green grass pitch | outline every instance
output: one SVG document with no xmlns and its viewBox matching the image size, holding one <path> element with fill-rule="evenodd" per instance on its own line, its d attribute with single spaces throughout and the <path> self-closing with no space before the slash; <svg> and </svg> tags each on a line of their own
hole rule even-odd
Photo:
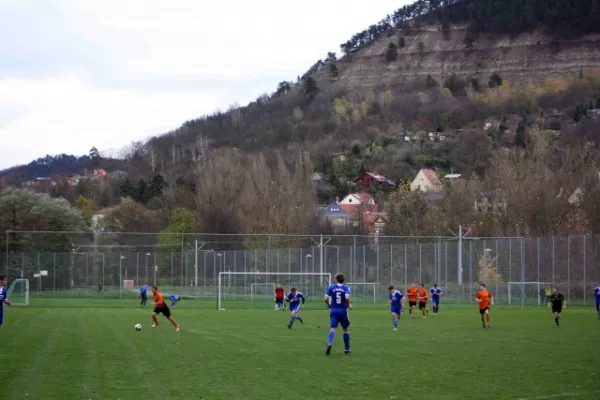
<svg viewBox="0 0 600 400">
<path fill-rule="evenodd" d="M 425 320 L 402 317 L 398 331 L 393 331 L 389 313 L 384 304 L 360 304 L 350 313 L 353 354 L 344 356 L 341 332 L 337 335 L 331 357 L 324 354 L 328 325 L 328 312 L 315 303 L 302 312 L 305 324 L 296 323 L 292 330 L 287 329 L 288 313 L 272 311 L 271 304 L 263 304 L 263 310 L 229 309 L 217 312 L 214 301 L 184 300 L 172 313 L 182 327 L 179 333 L 160 315 L 160 327 L 151 330 L 151 308 L 139 309 L 137 300 L 87 299 L 34 299 L 28 307 L 5 308 L 5 322 L 0 328 L 0 364 L 2 368 L 0 398 L 6 399 L 317 399 L 564 399 L 600 399 L 600 323 L 593 307 L 573 307 L 565 310 L 560 328 L 556 328 L 550 311 L 544 307 L 520 308 L 494 307 L 491 329 L 482 329 L 476 305 L 443 305 L 438 316 L 431 315 Z M 134 323 L 142 323 L 145 328 L 139 332 L 134 330 Z"/>
</svg>

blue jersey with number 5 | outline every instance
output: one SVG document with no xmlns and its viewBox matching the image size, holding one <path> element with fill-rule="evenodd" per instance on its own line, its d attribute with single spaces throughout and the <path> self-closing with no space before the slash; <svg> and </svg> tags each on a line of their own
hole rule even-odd
<svg viewBox="0 0 600 400">
<path fill-rule="evenodd" d="M 350 297 L 350 291 L 349 287 L 343 284 L 333 284 L 327 289 L 326 294 L 330 299 L 330 307 L 332 313 L 337 312 L 343 311 L 345 312 L 349 305 L 346 296 Z"/>
</svg>

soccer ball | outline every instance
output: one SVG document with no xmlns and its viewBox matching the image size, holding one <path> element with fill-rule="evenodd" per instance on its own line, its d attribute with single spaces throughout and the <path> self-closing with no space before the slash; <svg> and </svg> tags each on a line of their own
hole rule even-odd
<svg viewBox="0 0 600 400">
<path fill-rule="evenodd" d="M 138 323 L 138 324 L 135 325 L 135 330 L 140 331 L 142 329 L 142 325 Z"/>
</svg>

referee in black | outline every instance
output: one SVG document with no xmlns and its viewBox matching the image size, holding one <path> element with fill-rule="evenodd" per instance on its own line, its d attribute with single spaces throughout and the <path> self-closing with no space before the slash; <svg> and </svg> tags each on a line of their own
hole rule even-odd
<svg viewBox="0 0 600 400">
<path fill-rule="evenodd" d="M 566 300 L 564 296 L 560 293 L 556 287 L 554 287 L 551 295 L 548 301 L 548 307 L 551 307 L 555 318 L 555 322 L 557 327 L 559 326 L 559 322 L 561 317 L 562 309 L 566 307 Z"/>
</svg>

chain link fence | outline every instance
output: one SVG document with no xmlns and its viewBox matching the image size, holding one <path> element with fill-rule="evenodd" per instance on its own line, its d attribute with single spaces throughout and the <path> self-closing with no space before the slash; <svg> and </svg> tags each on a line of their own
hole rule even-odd
<svg viewBox="0 0 600 400">
<path fill-rule="evenodd" d="M 494 294 L 497 304 L 535 305 L 545 303 L 547 292 L 552 285 L 557 285 L 570 303 L 591 304 L 593 289 L 600 281 L 600 250 L 598 236 L 547 237 L 541 238 L 490 238 L 351 236 L 159 234 L 102 232 L 94 234 L 77 232 L 6 232 L 2 269 L 8 279 L 25 278 L 30 280 L 30 296 L 73 297 L 135 297 L 141 284 L 157 284 L 163 291 L 196 298 L 217 298 L 219 272 L 248 272 L 247 279 L 236 278 L 237 292 L 251 296 L 252 287 L 285 281 L 312 287 L 315 273 L 344 273 L 348 282 L 359 284 L 367 300 L 387 301 L 387 285 L 393 284 L 402 289 L 412 283 L 423 283 L 429 288 L 436 282 L 444 291 L 443 301 L 453 303 L 471 303 L 480 283 L 485 283 Z M 291 273 L 306 273 L 306 279 L 291 279 Z M 258 278 L 250 274 L 255 272 L 265 273 Z"/>
</svg>

